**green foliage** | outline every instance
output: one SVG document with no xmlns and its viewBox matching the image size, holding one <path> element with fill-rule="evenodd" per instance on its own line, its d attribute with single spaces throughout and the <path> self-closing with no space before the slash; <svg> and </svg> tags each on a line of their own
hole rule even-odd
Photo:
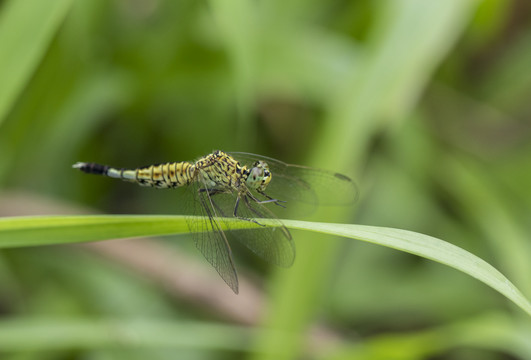
<svg viewBox="0 0 531 360">
<path fill-rule="evenodd" d="M 54 34 L 66 15 L 72 0 L 54 1 L 49 4 L 31 0 L 29 1 L 9 2 L 5 5 L 0 18 L 0 53 L 10 55 L 0 57 L 0 77 L 2 81 L 2 86 L 0 90 L 0 125 L 1 123 L 33 73 L 41 60 Z"/>
<path fill-rule="evenodd" d="M 110 239 L 188 233 L 187 221 L 192 221 L 193 217 L 175 216 L 78 216 L 71 217 L 56 216 L 54 217 L 16 217 L 0 219 L 0 248 L 19 247 L 41 245 L 50 245 L 98 241 Z M 514 285 L 500 273 L 486 262 L 466 251 L 436 238 L 404 230 L 357 225 L 323 223 L 283 220 L 283 222 L 288 228 L 306 230 L 360 240 L 392 248 L 427 258 L 455 268 L 481 281 L 495 289 L 514 302 L 531 316 L 531 305 Z M 254 227 L 256 224 L 236 221 L 232 229 Z M 260 219 L 265 225 L 269 222 Z M 197 221 L 202 221 L 199 217 Z"/>
<path fill-rule="evenodd" d="M 1 298 L 0 357 L 33 359 L 108 358 L 168 359 L 179 358 L 251 358 L 472 359 L 531 358 L 528 315 L 506 304 L 507 297 L 529 313 L 531 277 L 529 212 L 531 208 L 530 75 L 528 69 L 531 56 L 529 6 L 523 1 L 402 0 L 382 1 L 135 1 L 7 0 L 0 4 L 0 209 L 1 216 L 0 289 Z M 179 263 L 176 253 L 198 255 L 185 234 L 178 241 L 160 240 L 156 252 L 140 252 L 136 263 L 127 257 L 136 253 L 126 246 L 106 256 L 90 247 L 37 245 L 62 244 L 119 237 L 186 233 L 181 191 L 157 191 L 74 172 L 70 166 L 77 161 L 93 161 L 120 167 L 134 167 L 167 161 L 192 160 L 216 149 L 253 152 L 291 162 L 338 171 L 355 178 L 362 193 L 354 215 L 351 208 L 322 209 L 307 222 L 288 221 L 297 246 L 297 258 L 292 269 L 270 269 L 234 248 L 241 277 L 263 278 L 267 285 L 258 294 L 244 284 L 237 299 L 219 293 L 200 279 L 198 268 L 179 275 L 192 277 L 197 288 L 211 291 L 199 299 L 180 289 L 158 268 L 167 256 Z M 341 241 L 330 234 L 365 240 L 405 251 L 400 252 L 355 241 Z M 252 324 L 252 331 L 225 324 L 219 324 L 220 318 Z M 127 216 L 71 216 L 96 212 L 122 214 Z M 232 313 L 221 306 L 249 300 Z M 201 258 L 198 267 L 212 272 L 216 284 L 222 282 Z M 470 274 L 502 293 L 505 297 L 462 273 Z M 463 271 L 458 272 L 422 258 L 439 261 Z M 8 218 L 14 215 L 40 215 L 33 218 Z"/>
</svg>

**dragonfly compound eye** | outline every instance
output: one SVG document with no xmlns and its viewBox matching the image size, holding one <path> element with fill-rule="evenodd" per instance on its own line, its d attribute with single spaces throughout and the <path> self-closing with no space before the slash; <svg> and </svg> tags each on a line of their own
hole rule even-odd
<svg viewBox="0 0 531 360">
<path fill-rule="evenodd" d="M 247 186 L 251 189 L 263 191 L 267 186 L 271 179 L 271 174 L 269 171 L 268 166 L 265 162 L 261 161 L 257 161 L 250 170 L 249 174 L 246 181 Z"/>
</svg>

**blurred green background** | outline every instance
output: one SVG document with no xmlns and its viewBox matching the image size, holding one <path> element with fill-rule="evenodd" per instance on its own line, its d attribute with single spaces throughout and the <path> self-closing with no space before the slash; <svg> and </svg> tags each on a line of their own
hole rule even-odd
<svg viewBox="0 0 531 360">
<path fill-rule="evenodd" d="M 179 214 L 179 193 L 142 188 L 108 179 L 86 176 L 71 169 L 75 161 L 92 161 L 125 168 L 169 161 L 193 160 L 216 149 L 257 153 L 289 162 L 340 171 L 356 179 L 362 194 L 355 208 L 341 208 L 313 220 L 397 227 L 436 236 L 472 252 L 493 264 L 531 298 L 530 230 L 531 190 L 531 3 L 521 0 L 246 1 L 78 0 L 14 0 L 0 2 L 0 215 L 106 213 L 141 214 Z M 244 283 L 236 297 L 201 257 L 188 236 L 103 243 L 92 246 L 55 246 L 7 250 L 0 252 L 0 358 L 5 359 L 299 359 L 531 359 L 531 323 L 525 314 L 489 287 L 453 269 L 391 249 L 294 231 L 298 254 L 292 269 L 272 269 L 244 251 L 237 251 L 236 263 Z M 190 278 L 179 283 L 181 272 Z M 190 262 L 178 271 L 172 267 Z"/>
</svg>

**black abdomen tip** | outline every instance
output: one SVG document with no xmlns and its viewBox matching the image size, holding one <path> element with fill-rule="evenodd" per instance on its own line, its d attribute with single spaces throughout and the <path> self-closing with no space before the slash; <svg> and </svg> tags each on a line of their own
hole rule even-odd
<svg viewBox="0 0 531 360">
<path fill-rule="evenodd" d="M 106 175 L 109 168 L 109 166 L 97 164 L 95 163 L 89 163 L 79 162 L 75 164 L 72 166 L 86 173 L 91 174 L 102 175 Z"/>
</svg>

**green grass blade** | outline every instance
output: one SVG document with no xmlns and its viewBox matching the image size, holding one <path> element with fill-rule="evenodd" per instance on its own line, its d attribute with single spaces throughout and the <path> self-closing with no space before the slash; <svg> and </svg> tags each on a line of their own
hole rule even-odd
<svg viewBox="0 0 531 360">
<path fill-rule="evenodd" d="M 0 248 L 58 244 L 77 243 L 123 238 L 161 235 L 187 233 L 188 229 L 185 216 L 99 216 L 47 216 L 9 217 L 0 219 Z"/>
<path fill-rule="evenodd" d="M 0 78 L 2 82 L 0 89 L 0 124 L 2 123 L 6 115 L 36 68 L 44 54 L 55 32 L 66 15 L 72 0 L 54 0 L 50 1 L 30 0 L 17 0 L 7 2 L 0 13 Z"/>
<path fill-rule="evenodd" d="M 447 265 L 465 273 L 481 281 L 499 292 L 512 301 L 531 316 L 531 304 L 519 290 L 502 274 L 492 266 L 480 258 L 459 247 L 434 237 L 410 231 L 392 228 L 345 224 L 336 224 L 309 222 L 293 221 L 285 220 L 285 225 L 289 228 L 307 230 L 345 237 L 364 241 L 392 248 L 413 254 Z"/>
<path fill-rule="evenodd" d="M 504 312 L 485 313 L 477 317 L 420 330 L 395 333 L 385 333 L 376 335 L 364 340 L 362 344 L 358 343 L 348 343 L 342 344 L 321 358 L 329 360 L 356 360 L 361 359 L 365 360 L 382 359 L 404 360 L 437 358 L 441 354 L 445 354 L 457 348 L 466 348 L 504 353 L 518 359 L 528 358 L 530 345 L 528 340 L 531 335 L 531 327 L 528 321 L 514 318 L 511 314 Z"/>
<path fill-rule="evenodd" d="M 104 320 L 45 318 L 19 319 L 5 319 L 0 322 L 0 348 L 4 351 L 32 351 L 82 349 L 99 349 L 112 348 L 119 344 L 124 347 L 145 348 L 204 349 L 239 351 L 250 351 L 249 338 L 254 333 L 247 328 L 217 324 L 193 322 L 176 322 L 141 320 Z"/>
<path fill-rule="evenodd" d="M 187 216 L 103 216 L 62 216 L 16 217 L 0 219 L 0 248 L 86 242 L 120 238 L 188 233 Z M 531 304 L 509 280 L 488 263 L 476 256 L 454 245 L 430 236 L 405 230 L 360 225 L 324 223 L 288 220 L 282 220 L 289 229 L 298 229 L 339 236 L 373 243 L 413 254 L 447 265 L 463 272 L 481 281 L 501 293 L 531 315 Z M 254 223 L 240 221 L 235 224 L 242 227 L 255 227 Z M 260 222 L 268 224 L 263 218 Z"/>
</svg>

